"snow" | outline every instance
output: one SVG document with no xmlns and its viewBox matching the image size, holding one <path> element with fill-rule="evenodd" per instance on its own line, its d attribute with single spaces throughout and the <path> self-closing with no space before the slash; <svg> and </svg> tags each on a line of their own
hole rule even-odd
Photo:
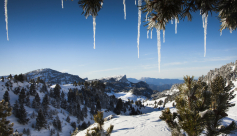
<svg viewBox="0 0 237 136">
<path fill-rule="evenodd" d="M 110 76 L 101 78 L 100 80 L 111 80 L 109 79 L 114 78 L 116 80 L 114 81 L 119 81 L 125 76 L 127 75 L 117 75 L 115 76 Z"/>
<path fill-rule="evenodd" d="M 93 30 L 94 36 L 93 34 L 94 42 L 94 50 L 95 48 L 95 37 L 96 25 L 96 18 L 97 17 L 93 16 Z"/>
<path fill-rule="evenodd" d="M 232 73 L 235 69 L 235 65 L 233 66 L 231 66 L 231 67 L 232 71 L 231 69 Z"/>
<path fill-rule="evenodd" d="M 63 0 L 61 0 L 62 6 L 62 10 L 64 8 L 63 4 Z"/>
<path fill-rule="evenodd" d="M 5 11 L 5 15 L 6 27 L 7 35 L 7 39 L 9 42 L 8 31 L 8 15 L 7 6 L 8 0 L 5 0 L 5 6 L 4 4 Z"/>
<path fill-rule="evenodd" d="M 126 21 L 126 5 L 125 0 L 123 0 L 124 10 L 124 18 Z"/>
<path fill-rule="evenodd" d="M 138 10 L 138 32 L 137 41 L 138 55 L 138 59 L 139 57 L 139 48 L 140 36 L 140 32 L 141 18 L 141 7 L 139 7 Z M 142 6 L 142 0 L 138 0 L 138 6 Z"/>
<path fill-rule="evenodd" d="M 112 90 L 111 93 L 108 93 L 106 94 L 110 96 L 113 95 L 117 98 L 120 98 L 124 101 L 128 101 L 128 99 L 135 101 L 133 102 L 140 100 L 142 101 L 148 99 L 144 96 L 137 96 L 133 94 L 130 92 L 124 92 L 114 93 Z"/>
<path fill-rule="evenodd" d="M 157 31 L 157 41 L 158 55 L 158 67 L 160 73 L 160 66 L 161 56 L 160 51 L 161 47 L 160 34 L 160 29 L 156 29 Z"/>
</svg>

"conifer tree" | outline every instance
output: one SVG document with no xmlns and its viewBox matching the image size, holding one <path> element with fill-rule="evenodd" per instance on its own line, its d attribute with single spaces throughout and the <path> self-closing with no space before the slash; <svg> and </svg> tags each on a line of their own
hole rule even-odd
<svg viewBox="0 0 237 136">
<path fill-rule="evenodd" d="M 13 108 L 13 113 L 18 119 L 19 113 L 19 104 L 17 100 L 16 100 L 14 105 Z"/>
<path fill-rule="evenodd" d="M 42 130 L 40 129 L 44 127 L 45 128 L 47 128 L 47 120 L 46 120 L 44 115 L 41 109 L 38 111 L 38 115 L 36 119 L 36 127 L 38 130 Z"/>
<path fill-rule="evenodd" d="M 221 124 L 221 118 L 228 116 L 225 112 L 227 111 L 230 106 L 229 101 L 234 98 L 233 91 L 229 92 L 231 88 L 229 84 L 226 88 L 225 83 L 223 79 L 219 77 L 212 82 L 211 88 L 210 90 L 205 82 L 198 81 L 194 81 L 194 77 L 185 76 L 184 79 L 184 84 L 180 85 L 179 88 L 180 93 L 175 99 L 177 112 L 171 113 L 169 108 L 165 109 L 160 117 L 160 119 L 165 121 L 169 127 L 171 131 L 172 135 L 181 135 L 181 129 L 185 131 L 189 136 L 196 136 L 200 135 L 205 128 L 207 136 L 212 136 L 221 134 L 229 134 L 237 130 L 235 122 L 233 122 L 227 126 L 222 128 L 218 128 Z M 174 120 L 178 117 L 178 121 Z"/>
<path fill-rule="evenodd" d="M 87 118 L 87 108 L 84 104 L 84 107 L 82 109 L 82 113 L 85 118 Z"/>
<path fill-rule="evenodd" d="M 96 107 L 96 111 L 102 110 L 101 109 L 101 105 L 99 100 L 97 100 Z"/>
<path fill-rule="evenodd" d="M 38 93 L 36 93 L 35 100 L 37 103 L 40 103 L 41 100 Z"/>
<path fill-rule="evenodd" d="M 10 99 L 8 90 L 7 92 L 6 90 L 3 96 L 4 101 L 5 100 L 4 102 L 8 102 L 9 105 Z"/>
<path fill-rule="evenodd" d="M 25 108 L 23 104 L 21 104 L 19 110 L 18 109 L 19 114 L 18 121 L 19 123 L 24 125 L 28 123 L 29 119 L 28 117 L 27 119 L 27 114 Z"/>
<path fill-rule="evenodd" d="M 12 79 L 12 75 L 11 74 L 7 77 L 10 79 Z"/>
<path fill-rule="evenodd" d="M 31 134 L 29 127 L 27 130 L 27 134 L 26 132 L 27 136 L 28 136 L 32 135 Z"/>
<path fill-rule="evenodd" d="M 60 99 L 60 90 L 61 88 L 59 84 L 56 84 L 56 85 L 54 89 L 54 98 L 59 99 Z"/>
<path fill-rule="evenodd" d="M 2 75 L 1 79 L 3 83 L 4 81 L 4 77 Z"/>
<path fill-rule="evenodd" d="M 114 110 L 114 111 L 118 116 L 123 108 L 123 103 L 121 98 L 119 98 L 115 109 Z"/>
<path fill-rule="evenodd" d="M 46 96 L 44 96 L 42 101 L 42 105 L 44 109 L 48 110 L 48 106 L 50 102 L 49 103 L 49 98 L 47 94 L 44 95 Z"/>
<path fill-rule="evenodd" d="M 70 119 L 69 114 L 66 119 L 67 122 L 70 123 Z"/>
<path fill-rule="evenodd" d="M 35 87 L 35 83 L 32 83 L 30 87 L 30 92 L 29 90 L 30 94 L 30 95 L 35 96 L 36 92 Z"/>
<path fill-rule="evenodd" d="M 0 124 L 0 136 L 8 136 L 12 134 L 13 132 L 13 128 L 12 128 L 14 124 L 15 123 L 8 124 L 11 122 L 6 119 L 8 118 L 6 117 L 11 116 L 12 112 L 11 113 L 12 109 L 13 108 L 8 107 L 8 103 L 4 101 L 4 98 L 1 102 L 0 100 L 0 121 L 1 119 Z"/>
<path fill-rule="evenodd" d="M 20 92 L 18 100 L 20 104 L 23 103 L 21 104 L 25 103 L 26 93 L 25 95 L 25 90 L 26 89 L 22 88 L 21 92 Z"/>
</svg>

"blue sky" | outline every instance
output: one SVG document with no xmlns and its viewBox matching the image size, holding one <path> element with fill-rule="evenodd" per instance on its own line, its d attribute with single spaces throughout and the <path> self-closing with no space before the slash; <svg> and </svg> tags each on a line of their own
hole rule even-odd
<svg viewBox="0 0 237 136">
<path fill-rule="evenodd" d="M 93 21 L 91 16 L 86 19 L 82 14 L 82 9 L 77 5 L 78 0 L 71 1 L 71 0 L 64 1 L 64 9 L 62 9 L 61 0 L 8 0 L 8 11 L 9 41 L 7 41 L 4 11 L 4 1 L 0 1 L 0 9 L 2 14 L 0 14 L 0 48 L 1 60 L 0 75 L 15 74 L 25 73 L 34 70 L 44 68 L 48 68 L 92 79 L 109 76 L 125 74 L 129 77 L 136 78 L 146 77 L 161 78 L 177 78 L 181 79 L 185 75 L 193 75 L 197 77 L 204 75 L 210 70 L 237 60 L 237 34 L 235 30 L 231 34 L 228 30 L 224 30 L 221 37 L 219 32 L 220 24 L 215 13 L 208 16 L 207 35 L 207 50 L 206 57 L 204 57 L 204 30 L 202 26 L 202 18 L 198 12 L 192 14 L 193 18 L 192 22 L 180 20 L 178 27 L 178 33 L 175 35 L 175 25 L 170 23 L 166 27 L 165 43 L 162 42 L 162 30 L 161 33 L 161 70 L 159 74 L 158 69 L 158 58 L 156 32 L 154 30 L 152 39 L 147 39 L 146 27 L 142 26 L 146 23 L 141 23 L 140 48 L 140 58 L 137 57 L 137 41 L 138 9 L 133 0 L 126 0 L 126 20 L 124 20 L 123 4 L 123 0 L 104 0 L 104 4 L 96 19 L 96 49 L 93 49 Z M 142 22 L 145 18 L 145 14 L 142 14 Z"/>
</svg>

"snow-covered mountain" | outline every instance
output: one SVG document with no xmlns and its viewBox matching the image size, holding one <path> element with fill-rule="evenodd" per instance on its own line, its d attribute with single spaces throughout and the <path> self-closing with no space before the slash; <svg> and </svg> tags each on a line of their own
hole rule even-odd
<svg viewBox="0 0 237 136">
<path fill-rule="evenodd" d="M 51 84 L 71 84 L 75 82 L 76 80 L 77 84 L 79 82 L 84 82 L 85 80 L 81 78 L 77 75 L 73 75 L 66 73 L 62 73 L 58 71 L 47 68 L 43 69 L 40 69 L 25 73 L 24 75 L 26 76 L 28 80 L 33 79 L 36 81 L 39 76 L 41 80 L 42 78 L 46 83 Z"/>
</svg>

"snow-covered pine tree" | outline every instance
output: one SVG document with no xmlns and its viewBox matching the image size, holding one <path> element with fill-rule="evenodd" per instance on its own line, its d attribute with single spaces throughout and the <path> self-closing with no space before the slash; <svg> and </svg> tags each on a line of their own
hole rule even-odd
<svg viewBox="0 0 237 136">
<path fill-rule="evenodd" d="M 87 108 L 84 104 L 84 107 L 82 109 L 82 113 L 85 118 L 87 118 Z"/>
<path fill-rule="evenodd" d="M 19 113 L 19 106 L 20 108 L 18 101 L 16 100 L 14 105 L 13 108 L 13 113 L 18 119 Z"/>
<path fill-rule="evenodd" d="M 3 83 L 4 81 L 4 77 L 2 75 L 1 79 Z"/>
<path fill-rule="evenodd" d="M 48 106 L 50 102 L 49 99 L 48 94 L 45 94 L 44 98 L 43 96 L 42 104 L 43 108 L 47 111 L 49 107 L 50 106 Z"/>
<path fill-rule="evenodd" d="M 5 104 L 4 98 L 1 102 L 0 100 L 0 121 L 1 119 L 0 124 L 0 136 L 8 136 L 12 134 L 13 132 L 13 128 L 12 128 L 14 124 L 15 123 L 8 124 L 11 122 L 6 119 L 8 118 L 6 117 L 11 116 L 12 112 L 11 113 L 12 109 L 13 108 L 8 107 L 8 103 L 6 102 Z"/>
<path fill-rule="evenodd" d="M 41 128 L 47 128 L 47 121 L 41 109 L 38 111 L 38 115 L 36 119 L 36 128 L 39 130 L 41 130 Z"/>
<path fill-rule="evenodd" d="M 9 101 L 10 102 L 9 92 L 7 91 L 6 90 L 3 96 L 4 101 L 5 100 L 4 102 L 8 102 L 9 106 L 10 105 Z"/>
<path fill-rule="evenodd" d="M 30 89 L 29 93 L 30 91 L 30 95 L 35 96 L 36 94 L 35 85 L 34 81 L 33 83 L 31 83 Z"/>
<path fill-rule="evenodd" d="M 24 125 L 28 123 L 29 119 L 28 117 L 27 119 L 27 113 L 23 104 L 22 102 L 18 111 L 19 113 L 18 120 L 17 120 L 19 123 Z"/>
<path fill-rule="evenodd" d="M 67 122 L 70 123 L 70 116 L 68 115 L 66 119 Z"/>
<path fill-rule="evenodd" d="M 20 104 L 21 104 L 25 103 L 26 93 L 25 95 L 25 90 L 26 89 L 22 88 L 20 93 L 19 96 L 18 100 Z"/>
</svg>

